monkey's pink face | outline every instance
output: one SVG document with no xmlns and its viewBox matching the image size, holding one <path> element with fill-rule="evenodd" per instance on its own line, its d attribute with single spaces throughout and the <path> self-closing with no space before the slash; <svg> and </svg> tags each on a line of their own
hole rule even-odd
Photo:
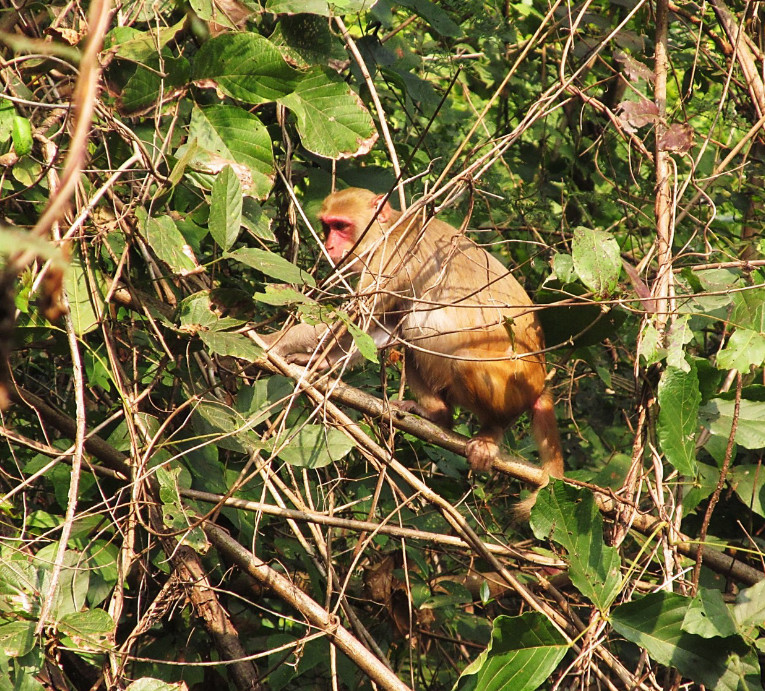
<svg viewBox="0 0 765 691">
<path fill-rule="evenodd" d="M 354 226 L 352 221 L 346 217 L 325 215 L 320 218 L 321 222 L 326 234 L 325 246 L 329 255 L 335 263 L 342 260 L 354 245 Z"/>
</svg>

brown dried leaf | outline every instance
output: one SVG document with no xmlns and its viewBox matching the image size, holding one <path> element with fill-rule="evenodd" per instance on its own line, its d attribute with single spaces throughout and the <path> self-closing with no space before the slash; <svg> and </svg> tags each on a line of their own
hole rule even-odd
<svg viewBox="0 0 765 691">
<path fill-rule="evenodd" d="M 635 82 L 641 79 L 649 83 L 653 83 L 655 76 L 654 72 L 647 66 L 623 51 L 617 49 L 614 53 L 614 59 L 622 66 L 622 70 L 625 76 L 631 81 Z"/>
<path fill-rule="evenodd" d="M 651 298 L 651 291 L 639 275 L 636 269 L 630 263 L 623 259 L 622 264 L 625 271 L 633 288 L 640 299 L 645 310 L 650 313 L 655 313 L 657 309 L 655 300 Z"/>
<path fill-rule="evenodd" d="M 658 145 L 661 150 L 680 153 L 687 153 L 690 149 L 693 143 L 694 131 L 690 125 L 681 123 L 675 123 L 670 126 L 659 139 Z"/>
<path fill-rule="evenodd" d="M 651 124 L 655 124 L 658 120 L 659 116 L 656 104 L 645 98 L 638 101 L 623 101 L 616 107 L 619 112 L 619 119 L 626 131 L 633 133 L 639 128 Z"/>
</svg>

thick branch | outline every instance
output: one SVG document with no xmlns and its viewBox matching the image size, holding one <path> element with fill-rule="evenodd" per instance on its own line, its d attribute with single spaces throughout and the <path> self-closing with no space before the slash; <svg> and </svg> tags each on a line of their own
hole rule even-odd
<svg viewBox="0 0 765 691">
<path fill-rule="evenodd" d="M 336 616 L 328 612 L 285 576 L 273 569 L 242 546 L 222 529 L 208 522 L 204 527 L 206 535 L 221 553 L 260 583 L 274 592 L 283 600 L 291 605 L 314 626 L 323 631 L 332 642 L 355 662 L 372 680 L 383 688 L 395 691 L 408 691 L 409 687 L 396 677 L 394 673 L 379 660 L 346 629 L 340 624 Z"/>
</svg>

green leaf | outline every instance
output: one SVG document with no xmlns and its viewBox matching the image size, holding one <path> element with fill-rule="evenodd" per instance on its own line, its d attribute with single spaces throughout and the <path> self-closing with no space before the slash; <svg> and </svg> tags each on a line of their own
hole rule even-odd
<svg viewBox="0 0 765 691">
<path fill-rule="evenodd" d="M 365 359 L 374 363 L 378 363 L 378 350 L 373 338 L 354 323 L 348 322 L 348 330 L 352 337 L 356 346 Z"/>
<path fill-rule="evenodd" d="M 571 581 L 580 592 L 587 597 L 602 611 L 606 611 L 620 591 L 622 580 L 620 569 L 621 561 L 617 549 L 604 545 L 603 538 L 602 519 L 591 493 L 578 490 L 561 482 L 555 482 L 541 490 L 531 513 L 531 526 L 536 536 L 541 539 L 548 536 L 567 551 Z"/>
<path fill-rule="evenodd" d="M 339 45 L 330 30 L 330 23 L 323 17 L 318 14 L 300 13 L 281 17 L 274 31 L 268 38 L 279 47 L 288 63 L 301 69 L 308 69 L 315 65 L 325 65 L 329 63 Z"/>
<path fill-rule="evenodd" d="M 197 268 L 196 264 L 192 258 L 190 247 L 170 216 L 164 215 L 155 218 L 146 216 L 142 225 L 142 229 L 148 243 L 158 258 L 166 264 L 175 274 L 186 275 Z"/>
<path fill-rule="evenodd" d="M 216 177 L 212 187 L 212 197 L 208 225 L 210 233 L 215 241 L 224 251 L 229 250 L 236 240 L 241 228 L 242 206 L 242 189 L 238 179 L 231 167 L 227 166 Z"/>
<path fill-rule="evenodd" d="M 82 564 L 82 557 L 80 553 L 70 549 L 66 551 L 56 590 L 52 594 L 50 586 L 54 560 L 59 546 L 55 543 L 46 546 L 38 551 L 35 557 L 35 564 L 41 574 L 42 580 L 39 592 L 54 602 L 51 611 L 53 622 L 70 613 L 79 611 L 83 608 L 88 591 L 90 574 L 88 569 Z"/>
<path fill-rule="evenodd" d="M 442 36 L 449 38 L 457 38 L 463 35 L 463 31 L 451 18 L 447 12 L 436 4 L 427 0 L 400 0 L 396 3 L 411 9 L 428 23 L 430 27 Z"/>
<path fill-rule="evenodd" d="M 765 361 L 765 335 L 760 332 L 739 328 L 732 334 L 723 350 L 719 352 L 716 361 L 719 368 L 724 369 L 735 369 L 745 374 L 749 372 L 751 366 L 760 367 Z"/>
<path fill-rule="evenodd" d="M 266 3 L 266 11 L 276 14 L 292 14 L 309 13 L 329 17 L 334 14 L 339 16 L 358 13 L 365 9 L 369 9 L 374 3 L 365 0 L 269 0 Z"/>
<path fill-rule="evenodd" d="M 170 683 L 156 679 L 147 677 L 145 677 L 132 683 L 126 688 L 126 691 L 180 691 L 184 689 L 188 687 L 184 682 Z"/>
<path fill-rule="evenodd" d="M 203 45 L 196 57 L 193 67 L 193 79 L 204 87 L 206 80 L 211 80 L 228 96 L 252 104 L 259 104 L 274 101 L 285 96 L 293 91 L 299 80 L 299 73 L 287 65 L 278 49 L 266 37 L 253 33 L 231 33 L 220 35 L 209 40 Z"/>
<path fill-rule="evenodd" d="M 12 139 L 14 150 L 18 156 L 26 156 L 32 149 L 33 142 L 31 124 L 27 118 L 14 114 L 12 122 Z"/>
<path fill-rule="evenodd" d="M 91 651 L 100 652 L 110 647 L 109 638 L 115 627 L 114 622 L 109 614 L 101 609 L 92 609 L 79 612 L 74 612 L 61 618 L 58 624 L 59 631 L 70 639 L 74 648 L 81 651 Z"/>
<path fill-rule="evenodd" d="M 707 639 L 683 631 L 682 625 L 690 605 L 690 600 L 674 593 L 662 592 L 654 593 L 617 607 L 612 611 L 611 622 L 616 631 L 630 641 L 646 649 L 651 657 L 661 664 L 675 667 L 683 675 L 716 691 L 762 690 L 756 658 L 737 637 Z"/>
<path fill-rule="evenodd" d="M 107 34 L 104 43 L 105 50 L 114 51 L 118 57 L 140 64 L 146 62 L 153 55 L 175 37 L 178 32 L 182 30 L 187 21 L 185 17 L 173 25 L 165 28 L 151 29 L 147 31 L 141 31 L 128 26 L 116 27 Z"/>
<path fill-rule="evenodd" d="M 765 290 L 759 287 L 753 289 L 749 288 L 733 293 L 733 300 L 734 308 L 730 318 L 731 323 L 737 327 L 754 331 L 761 335 L 765 334 Z"/>
<path fill-rule="evenodd" d="M 0 100 L 0 142 L 5 142 L 12 137 L 13 121 L 16 116 L 15 106 L 10 101 Z"/>
<path fill-rule="evenodd" d="M 315 281 L 312 276 L 279 255 L 265 250 L 247 247 L 238 249 L 232 252 L 226 253 L 223 257 L 236 260 L 256 269 L 269 276 L 288 283 L 299 284 L 306 284 L 310 286 L 315 286 Z"/>
<path fill-rule="evenodd" d="M 552 258 L 552 266 L 554 274 L 563 285 L 574 281 L 576 277 L 574 267 L 573 259 L 571 255 L 566 253 L 555 253 Z"/>
<path fill-rule="evenodd" d="M 296 304 L 316 304 L 312 299 L 288 286 L 269 284 L 265 286 L 265 293 L 254 293 L 253 300 L 274 306 L 282 306 Z"/>
<path fill-rule="evenodd" d="M 211 331 L 200 331 L 199 336 L 209 350 L 218 355 L 225 356 L 229 356 L 251 361 L 257 360 L 263 353 L 262 349 L 254 343 L 245 335 L 231 332 Z"/>
<path fill-rule="evenodd" d="M 336 74 L 317 68 L 307 73 L 296 87 L 294 92 L 278 100 L 296 115 L 303 146 L 316 155 L 334 159 L 359 156 L 369 152 L 377 139 L 373 121 L 357 94 Z"/>
<path fill-rule="evenodd" d="M 697 371 L 694 363 L 687 372 L 670 366 L 663 372 L 658 388 L 658 400 L 660 408 L 657 427 L 657 432 L 661 447 L 668 461 L 682 474 L 692 476 L 696 475 L 696 439 L 699 428 L 698 413 L 701 399 Z"/>
<path fill-rule="evenodd" d="M 254 416 L 250 418 L 241 414 L 230 406 L 218 400 L 211 398 L 204 398 L 195 407 L 193 420 L 195 429 L 202 440 L 222 448 L 240 452 L 250 452 L 263 449 L 266 445 L 252 429 L 262 418 Z"/>
<path fill-rule="evenodd" d="M 750 449 L 760 449 L 765 447 L 765 401 L 741 399 L 735 442 Z M 735 401 L 716 397 L 700 408 L 700 419 L 710 430 L 712 434 L 727 438 L 731 433 Z"/>
<path fill-rule="evenodd" d="M 269 418 L 281 404 L 294 394 L 295 383 L 289 378 L 276 375 L 257 380 L 250 386 L 244 386 L 239 390 L 234 404 L 235 410 L 249 420 L 251 424 L 256 424 Z"/>
<path fill-rule="evenodd" d="M 528 612 L 518 617 L 499 616 L 494 619 L 490 645 L 478 658 L 468 666 L 460 677 L 460 681 L 468 680 L 467 687 L 487 691 L 502 691 L 508 689 L 515 691 L 533 691 L 548 679 L 569 649 L 565 639 L 544 615 L 534 612 Z"/>
<path fill-rule="evenodd" d="M 287 440 L 277 440 L 278 449 L 277 456 L 291 465 L 306 468 L 320 468 L 339 461 L 355 446 L 354 442 L 339 430 L 322 425 L 302 424 L 296 429 L 286 430 Z"/>
<path fill-rule="evenodd" d="M 120 96 L 120 105 L 123 111 L 131 113 L 148 108 L 156 102 L 159 92 L 167 95 L 173 91 L 186 86 L 189 80 L 190 68 L 188 60 L 183 57 L 175 57 L 171 55 L 163 55 L 161 61 L 159 56 L 156 52 L 153 56 L 138 65 L 134 73 L 127 82 Z"/>
<path fill-rule="evenodd" d="M 79 251 L 73 255 L 64 273 L 64 284 L 69 304 L 70 315 L 75 333 L 80 337 L 96 328 L 99 322 L 94 302 L 100 306 L 99 310 L 103 310 L 103 303 L 100 292 L 92 290 Z"/>
<path fill-rule="evenodd" d="M 693 273 L 692 278 L 700 283 L 701 288 L 706 294 L 696 295 L 678 300 L 678 313 L 697 314 L 724 319 L 729 316 L 729 308 L 734 299 L 732 289 L 742 287 L 741 277 L 739 273 L 726 269 L 713 269 Z"/>
<path fill-rule="evenodd" d="M 662 342 L 661 335 L 653 324 L 647 322 L 640 339 L 638 350 L 638 355 L 643 357 L 647 366 L 654 364 L 662 360 L 666 356 L 666 351 L 662 346 Z"/>
<path fill-rule="evenodd" d="M 237 29 L 236 23 L 228 16 L 227 12 L 223 9 L 223 5 L 215 0 L 190 0 L 190 5 L 196 15 L 202 20 L 206 22 L 213 22 L 229 29 Z M 247 7 L 242 4 L 242 8 Z"/>
<path fill-rule="evenodd" d="M 35 622 L 29 621 L 17 621 L 0 625 L 0 650 L 9 657 L 22 657 L 31 651 L 34 647 L 36 643 L 35 626 Z"/>
<path fill-rule="evenodd" d="M 226 166 L 232 166 L 245 193 L 264 199 L 271 190 L 275 173 L 271 138 L 265 126 L 256 116 L 243 109 L 227 105 L 215 105 L 203 108 L 193 107 L 187 142 L 176 150 L 175 155 L 189 166 L 195 168 L 201 177 L 219 172 Z"/>
<path fill-rule="evenodd" d="M 730 471 L 729 480 L 740 500 L 753 511 L 759 515 L 765 517 L 765 468 L 758 464 L 742 464 L 733 467 Z"/>
<path fill-rule="evenodd" d="M 619 246 L 616 240 L 609 232 L 579 227 L 574 230 L 572 246 L 572 255 L 575 269 L 582 282 L 599 297 L 610 295 L 616 290 L 622 265 Z"/>
<path fill-rule="evenodd" d="M 227 317 L 221 318 L 213 309 L 208 291 L 201 291 L 183 299 L 179 305 L 178 312 L 182 331 L 189 333 L 200 331 L 218 331 L 238 327 L 245 323 L 243 320 Z"/>
<path fill-rule="evenodd" d="M 739 627 L 761 627 L 765 621 L 765 580 L 761 580 L 760 582 L 748 588 L 741 590 L 736 597 L 736 601 L 732 608 L 732 615 Z"/>
<path fill-rule="evenodd" d="M 248 196 L 243 199 L 242 219 L 242 223 L 254 236 L 270 242 L 276 242 L 276 237 L 271 227 L 272 218 L 266 214 L 261 206 L 256 200 Z"/>
<path fill-rule="evenodd" d="M 683 315 L 674 320 L 667 332 L 667 365 L 679 369 L 686 373 L 690 371 L 690 366 L 687 360 L 684 346 L 692 340 L 694 335 L 689 323 L 691 318 L 687 315 Z"/>
<path fill-rule="evenodd" d="M 697 595 L 693 598 L 683 620 L 682 629 L 689 633 L 698 635 L 704 638 L 725 637 L 736 635 L 738 631 L 730 610 L 724 601 L 720 591 L 704 588 L 700 588 Z"/>
</svg>

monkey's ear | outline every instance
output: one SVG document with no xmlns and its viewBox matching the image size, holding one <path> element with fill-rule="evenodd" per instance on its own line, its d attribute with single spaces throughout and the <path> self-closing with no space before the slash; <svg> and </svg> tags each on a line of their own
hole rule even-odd
<svg viewBox="0 0 765 691">
<path fill-rule="evenodd" d="M 377 220 L 382 223 L 388 222 L 392 210 L 388 201 L 384 201 L 386 196 L 387 195 L 379 195 L 373 199 L 373 206 L 377 212 L 378 209 Z"/>
</svg>

